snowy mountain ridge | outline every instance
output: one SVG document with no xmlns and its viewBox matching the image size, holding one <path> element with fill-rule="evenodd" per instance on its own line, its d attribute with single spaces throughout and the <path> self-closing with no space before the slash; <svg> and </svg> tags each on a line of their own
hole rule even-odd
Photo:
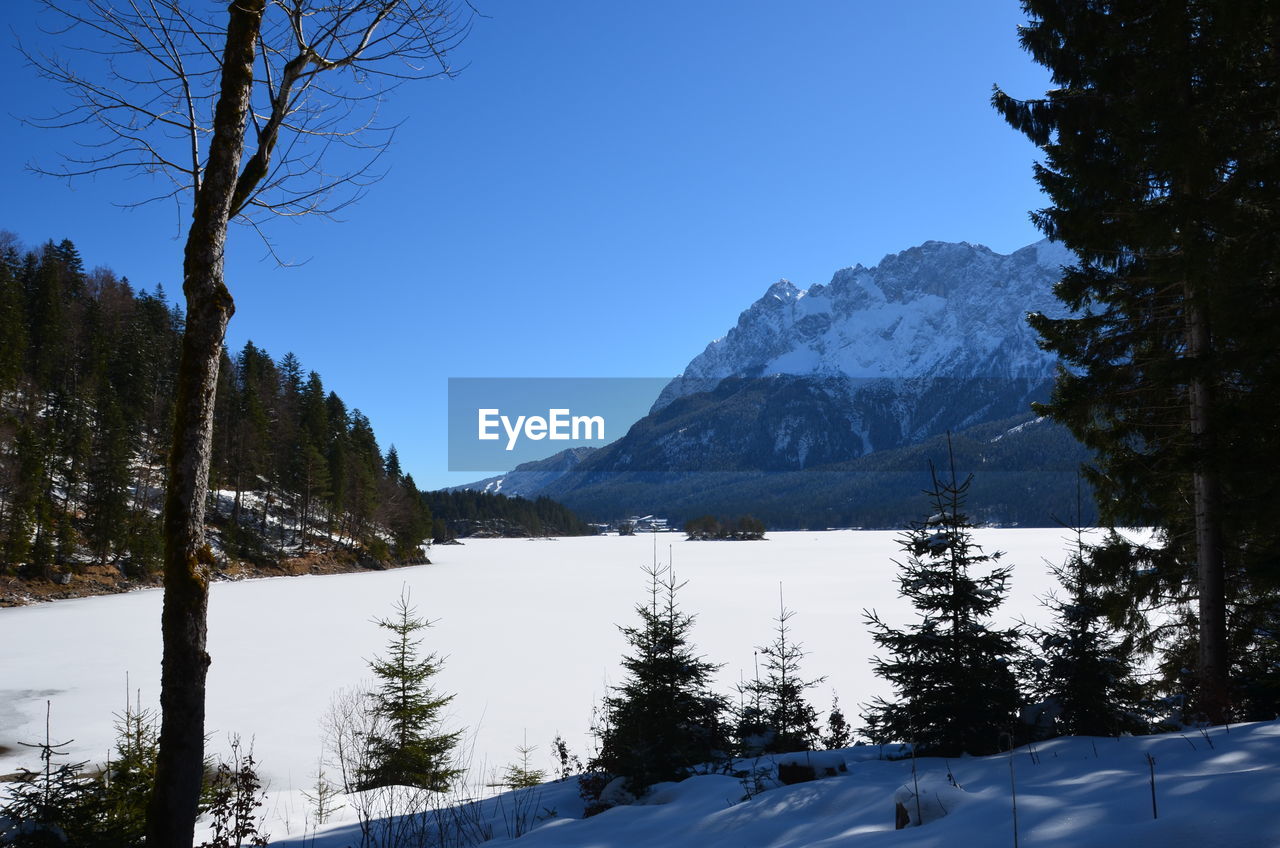
<svg viewBox="0 0 1280 848">
<path fill-rule="evenodd" d="M 535 498 L 542 491 L 557 480 L 571 472 L 585 459 L 591 456 L 598 449 L 590 446 L 579 446 L 559 452 L 543 459 L 519 464 L 509 472 L 489 477 L 466 485 L 450 487 L 450 491 L 463 490 L 475 490 L 493 494 L 501 494 L 511 497 Z"/>
<path fill-rule="evenodd" d="M 757 482 L 750 474 L 836 469 L 867 457 L 867 470 L 913 472 L 927 467 L 926 458 L 913 448 L 945 436 L 1008 421 L 983 442 L 1015 428 L 975 460 L 989 469 L 987 453 L 1000 453 L 1013 475 L 1052 470 L 1027 465 L 1031 456 L 1060 470 L 1076 466 L 1078 442 L 1049 428 L 1015 429 L 1031 418 L 1031 403 L 1048 400 L 1057 365 L 1026 321 L 1027 312 L 1064 313 L 1051 291 L 1073 256 L 1060 246 L 1044 240 L 1004 256 L 982 245 L 931 241 L 886 257 L 872 268 L 856 265 L 835 272 L 829 283 L 802 289 L 781 279 L 742 313 L 726 335 L 712 342 L 660 391 L 649 412 L 616 441 L 585 456 L 556 456 L 468 486 L 528 497 L 544 494 L 597 521 L 654 511 L 686 518 L 710 512 L 764 515 L 789 527 L 875 525 L 900 520 L 873 507 L 874 492 L 856 493 L 828 485 L 817 475 L 788 481 L 788 501 L 805 505 L 806 516 L 777 503 L 770 484 Z M 1056 492 L 1042 491 L 1042 516 L 1023 515 L 1010 491 L 991 494 L 1001 506 L 989 520 L 1049 521 Z M 711 488 L 688 478 L 706 472 L 735 472 L 747 477 L 719 477 Z M 1062 492 L 1075 491 L 1069 475 L 1061 475 Z"/>
<path fill-rule="evenodd" d="M 1034 333 L 1026 324 L 1025 313 L 1037 309 L 1051 313 L 1058 309 L 1050 289 L 1072 257 L 1064 247 L 1044 240 L 1004 256 L 981 245 L 932 241 L 886 257 L 871 269 L 859 264 L 837 271 L 829 283 L 801 290 L 785 279 L 775 283 L 740 316 L 727 335 L 710 343 L 660 394 L 651 411 L 658 411 L 680 397 L 713 389 L 726 376 L 765 377 L 779 374 L 849 378 L 858 386 L 870 381 L 898 382 L 938 377 L 1041 380 L 1052 377 L 1053 357 L 1038 348 Z"/>
</svg>

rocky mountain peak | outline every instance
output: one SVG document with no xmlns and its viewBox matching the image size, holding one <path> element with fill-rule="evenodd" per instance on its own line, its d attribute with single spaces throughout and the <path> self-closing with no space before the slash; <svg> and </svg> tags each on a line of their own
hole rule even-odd
<svg viewBox="0 0 1280 848">
<path fill-rule="evenodd" d="M 727 376 L 756 377 L 779 374 L 843 377 L 858 381 L 949 377 L 1047 379 L 1054 363 L 1040 348 L 1024 317 L 1029 310 L 1056 311 L 1051 289 L 1071 255 L 1061 246 L 1042 241 L 1005 256 L 982 245 L 931 241 L 887 256 L 871 269 L 858 265 L 836 271 L 829 283 L 802 290 L 781 279 L 743 313 L 726 336 L 709 344 L 663 391 L 652 409 L 657 411 L 679 397 L 710 390 Z"/>
</svg>

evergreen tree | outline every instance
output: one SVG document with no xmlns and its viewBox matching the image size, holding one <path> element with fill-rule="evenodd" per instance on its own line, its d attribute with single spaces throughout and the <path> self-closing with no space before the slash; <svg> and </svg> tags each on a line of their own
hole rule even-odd
<svg viewBox="0 0 1280 848">
<path fill-rule="evenodd" d="M 432 539 L 433 543 L 443 543 L 455 541 L 457 537 L 456 532 L 451 528 L 446 520 L 438 516 L 434 516 L 432 522 Z"/>
<path fill-rule="evenodd" d="M 825 749 L 832 750 L 848 747 L 853 741 L 852 730 L 839 704 L 838 697 L 833 694 L 831 709 L 828 716 L 826 729 L 821 738 L 821 744 Z"/>
<path fill-rule="evenodd" d="M 790 638 L 789 622 L 796 614 L 783 605 L 780 588 L 779 605 L 774 642 L 757 648 L 757 657 L 764 656 L 764 678 L 758 676 L 742 685 L 745 702 L 751 705 L 751 713 L 745 727 L 739 726 L 740 746 L 752 755 L 763 752 L 787 752 L 811 750 L 818 739 L 817 714 L 804 697 L 805 691 L 821 683 L 826 677 L 806 681 L 800 673 L 800 662 L 806 654 L 801 645 Z M 740 734 L 747 731 L 746 739 Z"/>
<path fill-rule="evenodd" d="M 378 502 L 377 486 L 382 470 L 382 459 L 372 427 L 368 419 L 357 408 L 351 412 L 351 424 L 347 440 L 349 446 L 347 475 L 345 489 L 347 493 L 348 515 L 351 525 L 350 535 L 363 536 L 374 517 Z"/>
<path fill-rule="evenodd" d="M 113 553 L 127 544 L 126 534 L 129 528 L 129 510 L 128 493 L 131 477 L 128 446 L 130 429 L 122 415 L 118 404 L 108 388 L 104 387 L 98 394 L 98 415 L 93 442 L 94 449 L 89 464 L 87 479 L 86 511 L 88 518 L 88 537 L 92 551 L 102 563 L 108 562 Z"/>
<path fill-rule="evenodd" d="M 303 387 L 302 366 L 297 356 L 291 351 L 285 354 L 281 359 L 278 366 L 278 371 L 280 387 L 280 392 L 283 397 L 296 398 L 302 394 Z"/>
<path fill-rule="evenodd" d="M 40 751 L 44 766 L 37 772 L 20 767 L 13 787 L 0 807 L 0 821 L 8 820 L 12 828 L 2 836 L 4 844 L 32 848 L 51 846 L 75 846 L 79 848 L 132 848 L 144 842 L 146 805 L 153 788 L 157 743 L 156 714 L 128 703 L 124 713 L 117 716 L 115 750 L 104 769 L 87 769 L 87 762 L 54 762 L 67 754 L 47 738 L 43 744 L 27 745 Z"/>
<path fill-rule="evenodd" d="M 328 498 L 330 482 L 328 463 L 320 451 L 308 438 L 304 442 L 298 455 L 298 489 L 301 496 L 301 504 L 299 514 L 299 544 L 301 550 L 305 550 L 307 545 L 307 537 L 317 502 Z"/>
<path fill-rule="evenodd" d="M 1256 471 L 1280 463 L 1280 395 L 1271 389 L 1280 378 L 1280 362 L 1274 354 L 1274 328 L 1280 320 L 1280 248 L 1274 226 L 1280 209 L 1280 67 L 1275 60 L 1280 14 L 1271 0 L 1187 0 L 1159 5 L 1071 0 L 1023 0 L 1031 21 L 1019 30 L 1021 43 L 1051 73 L 1055 88 L 1040 99 L 1020 101 L 997 89 L 992 102 L 1008 121 L 1045 152 L 1035 176 L 1053 204 L 1033 214 L 1035 224 L 1078 256 L 1054 291 L 1074 313 L 1061 319 L 1032 315 L 1043 345 L 1068 364 L 1043 412 L 1062 422 L 1098 456 L 1090 475 L 1106 519 L 1120 526 L 1157 526 L 1174 555 L 1146 599 L 1171 591 L 1196 603 L 1200 711 L 1215 722 L 1226 719 L 1232 697 L 1227 676 L 1242 644 L 1260 628 L 1250 600 L 1279 590 L 1280 528 L 1270 514 L 1280 494 L 1276 475 Z"/>
<path fill-rule="evenodd" d="M 389 447 L 385 458 L 384 465 L 385 473 L 394 481 L 398 481 L 402 475 L 402 471 L 397 451 L 394 444 Z"/>
<path fill-rule="evenodd" d="M 233 493 L 230 513 L 231 524 L 224 535 L 224 545 L 230 554 L 235 555 L 241 534 L 239 524 L 242 515 L 243 473 L 239 440 L 238 411 L 240 400 L 234 362 L 225 350 L 220 368 L 215 400 L 213 452 L 210 473 L 210 487 L 219 490 L 231 489 Z"/>
<path fill-rule="evenodd" d="M 518 762 L 509 763 L 503 770 L 498 786 L 511 789 L 521 789 L 530 788 L 546 782 L 547 777 L 545 770 L 533 768 L 530 755 L 538 748 L 528 745 L 527 739 L 515 749 L 520 758 Z"/>
<path fill-rule="evenodd" d="M 1272 596 L 1259 600 L 1259 608 L 1254 611 L 1252 617 L 1258 626 L 1247 635 L 1247 641 L 1239 647 L 1237 672 L 1235 678 L 1237 705 L 1243 714 L 1249 716 L 1280 715 L 1280 598 Z"/>
<path fill-rule="evenodd" d="M 26 276 L 25 296 L 27 313 L 30 372 L 40 386 L 61 388 L 64 376 L 70 372 L 72 321 L 70 313 L 74 310 L 74 292 L 78 286 L 72 272 L 64 266 L 59 256 L 59 249 L 51 242 L 46 242 L 37 260 L 33 255 L 34 272 Z"/>
<path fill-rule="evenodd" d="M 21 285 L 15 275 L 18 265 L 16 252 L 10 247 L 0 259 L 0 396 L 5 395 L 16 386 L 23 371 L 24 353 L 27 349 L 26 332 L 23 310 L 23 302 Z"/>
<path fill-rule="evenodd" d="M 386 522 L 392 536 L 395 556 L 401 560 L 410 560 L 421 556 L 420 546 L 429 539 L 432 528 L 432 516 L 416 487 L 412 475 L 404 475 L 397 478 L 388 477 L 386 482 L 398 490 L 388 498 L 393 508 Z"/>
<path fill-rule="evenodd" d="M 0 571 L 36 580 L 51 576 L 50 566 L 72 566 L 90 559 L 119 563 L 129 578 L 147 577 L 161 565 L 162 503 L 183 317 L 173 312 L 160 286 L 152 293 L 135 291 L 127 280 L 102 267 L 86 274 L 74 245 L 50 243 L 19 257 L 13 236 L 0 233 Z M 327 530 L 349 547 L 384 560 L 414 558 L 433 525 L 428 503 L 391 453 L 384 459 L 369 421 L 346 405 L 290 353 L 277 364 L 266 351 L 249 341 L 234 357 L 222 352 L 214 413 L 207 521 L 219 525 L 226 555 L 264 567 L 280 556 L 286 543 L 334 549 L 319 529 Z M 498 513 L 529 526 L 552 525 L 559 532 L 583 532 L 585 527 L 554 501 L 488 500 Z M 212 490 L 231 490 L 230 509 Z"/>
<path fill-rule="evenodd" d="M 126 704 L 125 712 L 116 716 L 116 749 L 103 775 L 100 789 L 103 819 L 98 828 L 105 844 L 124 846 L 140 845 L 144 840 L 146 806 L 154 783 L 158 740 L 158 717 L 153 710 L 143 708 L 139 702 L 132 705 Z"/>
<path fill-rule="evenodd" d="M 84 772 L 87 762 L 69 762 L 64 760 L 55 766 L 54 759 L 65 757 L 68 752 L 57 750 L 58 746 L 47 739 L 43 745 L 28 745 L 41 750 L 41 759 L 46 763 L 39 773 L 20 767 L 0 809 L 0 820 L 8 821 L 12 839 L 5 833 L 6 842 L 18 848 L 55 848 L 70 844 L 92 844 L 92 828 L 95 823 L 97 802 L 96 782 Z"/>
<path fill-rule="evenodd" d="M 649 601 L 636 607 L 640 625 L 620 628 L 632 651 L 621 660 L 627 679 L 604 699 L 603 724 L 597 729 L 601 748 L 590 767 L 627 779 L 628 790 L 638 795 L 655 782 L 681 780 L 696 766 L 721 757 L 726 747 L 721 718 L 726 706 L 723 698 L 710 692 L 711 677 L 719 667 L 698 657 L 689 639 L 694 617 L 679 611 L 675 596 L 683 584 L 677 584 L 672 566 L 660 567 L 656 563 L 644 570 L 649 579 Z"/>
<path fill-rule="evenodd" d="M 297 404 L 298 426 L 294 430 L 297 443 L 294 450 L 293 487 L 300 495 L 298 514 L 299 544 L 305 549 L 307 536 L 319 502 L 327 502 L 330 497 L 330 479 L 328 459 L 324 452 L 331 434 L 327 398 L 320 376 L 312 370 L 308 376 Z M 282 383 L 287 386 L 290 381 L 287 376 L 282 378 Z"/>
<path fill-rule="evenodd" d="M 32 545 L 32 533 L 37 503 L 41 461 L 40 452 L 41 444 L 30 426 L 24 423 L 17 426 L 12 441 L 13 448 L 10 454 L 12 464 L 8 510 L 5 518 L 3 556 L 6 564 L 13 569 L 29 561 Z"/>
<path fill-rule="evenodd" d="M 28 564 L 30 575 L 40 574 L 42 568 L 52 562 L 53 505 L 50 493 L 50 445 L 45 433 L 49 424 L 32 414 L 27 416 L 18 424 L 14 438 L 14 453 L 17 463 L 13 494 L 8 517 L 5 556 L 12 565 Z"/>
<path fill-rule="evenodd" d="M 437 654 L 420 654 L 421 632 L 430 626 L 410 603 L 407 591 L 397 600 L 393 617 L 376 620 L 378 626 L 391 632 L 385 656 L 370 662 L 370 667 L 378 682 L 369 709 L 376 724 L 365 740 L 367 764 L 358 778 L 358 788 L 362 790 L 393 785 L 412 786 L 440 792 L 446 791 L 461 771 L 452 765 L 452 755 L 462 731 L 443 732 L 441 711 L 452 701 L 453 695 L 439 695 L 431 688 L 431 679 L 440 671 L 441 661 Z"/>
<path fill-rule="evenodd" d="M 232 510 L 239 517 L 241 493 L 245 487 L 258 490 L 263 495 L 267 495 L 268 479 L 277 463 L 273 462 L 271 432 L 271 412 L 275 403 L 272 371 L 268 367 L 269 358 L 249 340 L 236 360 L 236 388 L 234 400 L 239 412 L 231 422 L 235 432 L 231 437 L 233 468 L 232 478 L 237 496 Z M 267 518 L 267 498 L 263 497 L 259 531 L 265 534 Z"/>
<path fill-rule="evenodd" d="M 300 427 L 302 431 L 300 438 L 304 441 L 308 440 L 318 447 L 324 445 L 330 432 L 329 409 L 327 398 L 320 375 L 316 371 L 311 371 L 298 399 L 298 412 Z"/>
<path fill-rule="evenodd" d="M 1134 675 L 1132 652 L 1133 637 L 1117 636 L 1106 615 L 1106 604 L 1094 582 L 1101 576 L 1093 558 L 1093 552 L 1078 535 L 1076 547 L 1065 563 L 1052 569 L 1066 595 L 1051 595 L 1042 602 L 1054 614 L 1053 624 L 1033 631 L 1031 636 L 1041 650 L 1033 660 L 1035 694 L 1041 698 L 1054 733 L 1066 735 L 1113 736 L 1142 730 L 1142 691 Z"/>
<path fill-rule="evenodd" d="M 1017 631 L 992 629 L 986 621 L 1005 598 L 1010 567 L 997 565 L 1001 553 L 985 554 L 972 540 L 973 527 L 962 508 L 972 477 L 957 483 L 953 466 L 948 480 L 942 480 L 931 465 L 933 516 L 913 524 L 900 540 L 907 560 L 899 565 L 899 591 L 920 612 L 921 622 L 899 630 L 886 625 L 874 611 L 863 613 L 875 643 L 890 655 L 873 659 L 875 673 L 893 685 L 895 700 L 877 698 L 865 708 L 866 733 L 873 742 L 910 742 L 929 755 L 989 754 L 1000 749 L 1001 736 L 1013 728 L 1020 697 L 1011 665 L 1017 651 Z"/>
<path fill-rule="evenodd" d="M 346 508 L 348 433 L 350 422 L 346 406 L 339 396 L 331 391 L 326 399 L 327 415 L 329 427 L 325 453 L 329 468 L 329 502 L 333 515 L 341 514 Z"/>
</svg>

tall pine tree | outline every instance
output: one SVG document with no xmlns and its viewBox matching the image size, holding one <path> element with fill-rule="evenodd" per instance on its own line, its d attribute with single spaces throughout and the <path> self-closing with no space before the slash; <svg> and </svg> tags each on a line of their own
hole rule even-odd
<svg viewBox="0 0 1280 848">
<path fill-rule="evenodd" d="M 1019 100 L 997 89 L 992 101 L 1007 121 L 1043 150 L 1034 174 L 1053 205 L 1032 214 L 1041 230 L 1075 252 L 1079 262 L 1065 270 L 1055 294 L 1074 311 L 1066 318 L 1031 317 L 1044 345 L 1067 363 L 1045 412 L 1068 426 L 1098 457 L 1090 476 L 1107 520 L 1158 527 L 1175 555 L 1151 586 L 1152 594 L 1172 590 L 1196 601 L 1200 711 L 1216 722 L 1230 713 L 1231 630 L 1256 631 L 1257 600 L 1276 594 L 1280 529 L 1269 514 L 1280 493 L 1275 474 L 1258 472 L 1280 462 L 1280 395 L 1273 390 L 1280 375 L 1272 334 L 1280 315 L 1280 244 L 1274 236 L 1280 207 L 1280 65 L 1276 60 L 1280 12 L 1271 0 L 1184 0 L 1159 4 L 1105 0 L 1023 0 L 1031 21 L 1019 31 L 1021 43 L 1051 73 L 1055 88 L 1039 99 Z"/>
<path fill-rule="evenodd" d="M 790 752 L 811 750 L 818 740 L 817 713 L 805 698 L 805 691 L 821 683 L 825 678 L 806 680 L 801 673 L 800 662 L 806 655 L 802 645 L 791 636 L 790 622 L 795 613 L 785 607 L 779 587 L 779 609 L 773 642 L 757 648 L 757 662 L 763 656 L 763 673 L 739 686 L 747 708 L 746 722 L 739 728 L 740 750 L 751 755 L 763 752 Z"/>
<path fill-rule="evenodd" d="M 1041 601 L 1054 614 L 1051 624 L 1033 629 L 1031 636 L 1039 649 L 1032 661 L 1034 688 L 1046 711 L 1044 728 L 1055 734 L 1090 736 L 1117 736 L 1126 732 L 1139 732 L 1146 728 L 1142 688 L 1135 676 L 1134 635 L 1118 633 L 1107 615 L 1108 604 L 1100 585 L 1106 578 L 1105 564 L 1109 553 L 1123 541 L 1113 534 L 1103 545 L 1087 546 L 1078 531 L 1076 546 L 1063 565 L 1052 568 L 1064 593 L 1052 594 Z"/>
<path fill-rule="evenodd" d="M 431 680 L 440 671 L 441 659 L 435 654 L 421 654 L 421 632 L 430 626 L 411 604 L 407 592 L 397 600 L 392 617 L 377 620 L 378 626 L 390 632 L 385 655 L 370 662 L 370 667 L 377 680 L 369 708 L 375 721 L 373 730 L 365 740 L 367 765 L 358 777 L 358 788 L 362 790 L 395 785 L 417 787 L 440 792 L 447 791 L 460 770 L 454 766 L 452 755 L 462 731 L 444 732 L 442 711 L 452 700 L 453 695 L 441 695 L 433 690 Z"/>
<path fill-rule="evenodd" d="M 649 601 L 636 607 L 640 625 L 622 628 L 631 652 L 621 660 L 627 678 L 605 698 L 603 723 L 599 730 L 600 751 L 590 766 L 627 780 L 628 789 L 638 795 L 656 782 L 683 780 L 692 768 L 720 757 L 726 746 L 721 721 L 725 700 L 710 690 L 712 676 L 719 667 L 699 657 L 689 639 L 694 617 L 679 610 L 675 596 L 683 584 L 677 582 L 672 566 L 660 567 L 656 562 L 644 570 L 649 579 Z"/>
<path fill-rule="evenodd" d="M 1000 553 L 986 554 L 972 540 L 973 525 L 962 510 L 972 477 L 957 483 L 954 467 L 944 481 L 932 467 L 932 516 L 911 526 L 900 541 L 907 557 L 899 566 L 899 591 L 920 612 L 920 622 L 902 629 L 891 628 L 873 611 L 863 613 L 875 643 L 889 655 L 873 659 L 874 672 L 894 686 L 894 700 L 877 698 L 865 708 L 866 733 L 873 742 L 909 742 L 930 755 L 987 754 L 999 751 L 1002 735 L 1012 732 L 1021 696 L 1011 667 L 1018 648 L 1016 631 L 991 628 L 988 619 L 1005 598 L 1010 567 L 998 565 Z"/>
</svg>

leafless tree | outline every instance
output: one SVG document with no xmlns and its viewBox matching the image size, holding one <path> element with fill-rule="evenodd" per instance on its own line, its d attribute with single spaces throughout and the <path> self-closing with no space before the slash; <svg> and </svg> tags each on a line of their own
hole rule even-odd
<svg viewBox="0 0 1280 848">
<path fill-rule="evenodd" d="M 327 710 L 321 720 L 321 730 L 324 748 L 323 762 L 337 773 L 344 793 L 350 794 L 357 791 L 358 777 L 371 766 L 366 740 L 370 737 L 385 732 L 385 721 L 374 713 L 370 683 L 366 682 L 359 685 L 344 687 L 333 694 Z"/>
<path fill-rule="evenodd" d="M 57 45 L 50 52 L 21 47 L 37 74 L 62 86 L 65 107 L 31 123 L 45 128 L 76 130 L 77 149 L 54 166 L 32 165 L 36 170 L 70 179 L 115 171 L 152 176 L 153 190 L 130 204 L 172 199 L 188 221 L 183 268 L 186 321 L 175 397 L 176 411 L 165 506 L 162 719 L 155 791 L 149 814 L 148 845 L 192 845 L 203 759 L 208 584 L 213 556 L 205 542 L 204 525 L 215 391 L 221 350 L 234 303 L 223 276 L 228 224 L 237 220 L 257 229 L 272 215 L 331 214 L 362 195 L 394 128 L 380 124 L 379 107 L 390 90 L 410 81 L 455 74 L 447 56 L 468 31 L 470 16 L 450 0 L 232 0 L 218 4 L 181 0 L 41 0 L 55 23 L 47 32 Z"/>
</svg>

